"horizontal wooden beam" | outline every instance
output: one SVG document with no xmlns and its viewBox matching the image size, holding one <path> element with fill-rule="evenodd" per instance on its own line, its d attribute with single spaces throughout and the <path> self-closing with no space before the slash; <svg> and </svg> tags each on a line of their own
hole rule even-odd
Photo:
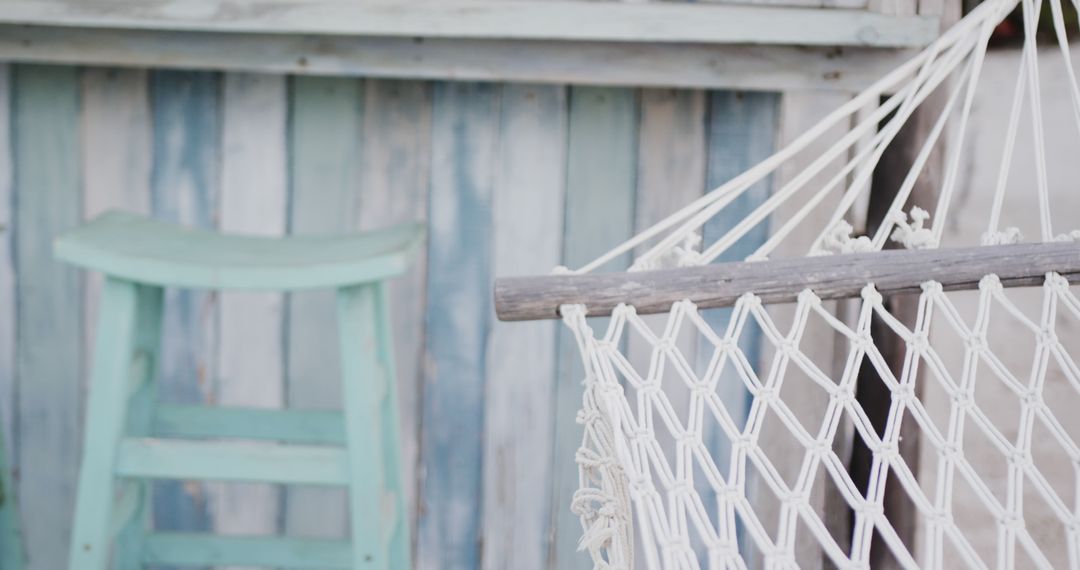
<svg viewBox="0 0 1080 570">
<path fill-rule="evenodd" d="M 234 71 L 391 78 L 668 87 L 781 91 L 788 89 L 859 91 L 910 57 L 913 50 L 744 45 L 607 42 L 368 37 L 101 29 L 0 24 L 0 60 L 23 62 Z"/>
<path fill-rule="evenodd" d="M 235 0 L 101 0 L 86 2 L 79 0 L 6 0 L 0 13 L 0 23 L 122 30 L 196 31 L 357 36 L 585 41 L 607 41 L 889 47 L 919 47 L 935 39 L 939 28 L 936 18 L 921 16 L 892 16 L 865 10 L 831 9 L 660 2 L 649 3 L 558 1 L 444 0 L 418 3 L 382 0 L 360 2 L 350 1 L 273 0 L 262 2 Z"/>
<path fill-rule="evenodd" d="M 116 468 L 117 474 L 123 477 L 253 482 L 312 485 L 346 485 L 350 481 L 344 449 L 315 446 L 288 446 L 266 443 L 206 442 L 143 438 L 130 438 L 121 441 Z"/>
<path fill-rule="evenodd" d="M 257 566 L 314 569 L 338 568 L 345 569 L 352 567 L 352 550 L 349 541 L 328 539 L 226 536 L 190 533 L 155 533 L 147 536 L 142 551 L 142 562 L 147 565 L 212 566 Z"/>
<path fill-rule="evenodd" d="M 591 317 L 609 315 L 619 303 L 632 304 L 639 314 L 667 312 L 676 301 L 688 299 L 702 309 L 731 306 L 745 293 L 753 292 L 765 303 L 795 302 L 799 293 L 808 287 L 824 300 L 858 296 L 867 283 L 873 283 L 882 294 L 918 293 L 923 282 L 937 281 L 947 290 L 975 289 L 984 275 L 996 273 L 1005 286 L 1028 286 L 1041 284 L 1047 272 L 1057 272 L 1067 277 L 1080 275 L 1080 243 L 1052 243 L 932 250 L 894 250 L 881 252 L 749 262 L 722 263 L 697 267 L 643 272 L 503 278 L 496 280 L 494 295 L 498 319 L 507 321 L 559 318 L 559 306 L 566 304 L 585 304 Z"/>
</svg>

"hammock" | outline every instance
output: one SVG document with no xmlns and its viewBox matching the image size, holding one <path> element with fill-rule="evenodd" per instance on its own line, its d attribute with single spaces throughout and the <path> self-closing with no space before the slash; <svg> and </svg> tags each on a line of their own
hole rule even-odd
<svg viewBox="0 0 1080 570">
<path fill-rule="evenodd" d="M 912 318 L 901 318 L 875 278 L 862 277 L 853 300 L 829 301 L 812 285 L 790 296 L 795 305 L 771 305 L 754 285 L 735 292 L 733 302 L 674 297 L 658 316 L 644 316 L 632 299 L 598 312 L 596 302 L 565 302 L 557 311 L 576 339 L 585 369 L 583 406 L 578 416 L 586 434 L 579 452 L 580 488 L 571 505 L 584 525 L 582 544 L 599 568 L 721 568 L 821 566 L 869 568 L 872 550 L 884 548 L 899 567 L 1080 567 L 1080 452 L 1068 401 L 1080 395 L 1080 369 L 1057 333 L 1080 324 L 1080 303 L 1068 282 L 1074 271 L 1037 266 L 1034 279 L 1013 282 L 995 270 L 979 273 L 967 294 L 946 293 L 955 286 L 936 278 L 918 283 Z M 729 266 L 745 273 L 789 257 L 861 268 L 892 248 L 922 251 L 973 245 L 992 253 L 1022 242 L 1078 242 L 1080 232 L 1062 233 L 1053 228 L 1039 59 L 1062 58 L 1072 118 L 1080 133 L 1080 90 L 1074 73 L 1060 0 L 1047 0 L 1057 45 L 1039 55 L 1035 31 L 1043 6 L 1033 0 L 987 0 L 916 56 L 840 107 L 776 154 L 581 268 L 559 268 L 555 276 L 611 276 L 601 270 L 629 254 L 635 256 L 622 290 L 656 291 L 631 277 L 642 271 L 684 276 L 735 255 L 748 262 Z M 992 30 L 1020 4 L 1025 35 L 1006 125 L 996 179 L 980 238 L 973 243 L 947 243 L 972 108 Z M 933 95 L 933 121 L 880 224 L 870 235 L 851 235 L 866 206 L 875 166 L 914 113 Z M 713 222 L 750 190 L 794 164 L 799 170 L 748 214 L 718 233 Z M 855 394 L 868 371 L 887 388 L 885 425 L 875 426 Z M 901 492 L 915 514 L 918 540 L 903 539 L 884 509 L 887 494 Z M 918 204 L 913 192 L 931 161 L 944 159 L 935 199 Z M 856 443 L 870 452 L 870 469 L 860 486 L 846 468 Z M 745 255 L 744 237 L 762 226 L 771 228 L 768 239 Z M 1014 155 L 1028 145 L 1035 158 L 1030 172 L 1013 171 Z M 902 451 L 916 436 L 927 465 L 911 466 Z M 891 364 L 879 347 L 884 336 L 897 338 L 903 354 Z M 821 339 L 835 339 L 834 350 L 822 355 Z M 1040 244 L 1019 263 L 1039 259 Z M 611 311 L 606 323 L 585 319 Z M 1005 285 L 1034 284 L 1026 289 L 1005 289 Z M 536 286 L 535 297 L 554 289 Z"/>
</svg>

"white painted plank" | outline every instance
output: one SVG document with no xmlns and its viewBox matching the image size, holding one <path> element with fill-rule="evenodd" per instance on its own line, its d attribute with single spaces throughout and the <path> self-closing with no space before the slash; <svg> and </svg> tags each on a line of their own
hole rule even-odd
<svg viewBox="0 0 1080 570">
<path fill-rule="evenodd" d="M 544 40 L 627 41 L 844 46 L 913 47 L 925 45 L 938 35 L 936 18 L 887 16 L 863 10 L 841 10 L 672 2 L 643 3 L 554 1 L 509 3 L 497 1 L 471 0 L 413 3 L 384 1 L 360 2 L 314 2 L 299 0 L 251 4 L 213 0 L 109 0 L 96 2 L 13 0 L 4 3 L 0 23 L 124 29 L 176 30 L 254 33 Z"/>
<path fill-rule="evenodd" d="M 409 38 L 243 34 L 27 27 L 0 24 L 0 58 L 19 61 L 58 62 L 168 68 L 193 68 L 326 75 L 588 84 L 592 85 L 682 87 L 764 90 L 805 89 L 831 89 L 858 91 L 913 55 L 911 50 L 883 50 L 820 48 L 764 45 L 623 43 L 424 39 L 421 43 Z"/>
<path fill-rule="evenodd" d="M 3 228 L 0 232 L 0 315 L 6 315 L 0 318 L 0 432 L 4 439 L 3 444 L 9 456 L 7 460 L 9 468 L 14 468 L 17 451 L 14 431 L 15 421 L 14 415 L 15 409 L 14 399 L 16 387 L 15 366 L 15 268 L 12 256 L 14 223 L 13 208 L 13 185 L 10 128 L 10 68 L 0 63 L 0 224 Z"/>
<path fill-rule="evenodd" d="M 222 232 L 278 236 L 285 234 L 287 193 L 286 126 L 287 110 L 285 77 L 276 75 L 226 74 L 223 83 L 223 113 L 221 157 L 221 207 L 219 225 Z M 222 292 L 219 303 L 219 357 L 217 361 L 217 405 L 268 408 L 280 408 L 284 401 L 283 338 L 284 296 L 278 293 Z M 214 530 L 228 534 L 277 534 L 279 489 L 271 485 L 249 484 L 227 485 L 213 484 L 209 487 Z"/>
<path fill-rule="evenodd" d="M 482 567 L 493 570 L 515 567 L 524 570 L 545 568 L 549 547 L 551 461 L 544 451 L 551 448 L 553 435 L 554 389 L 556 378 L 556 322 L 506 323 L 493 321 L 488 353 L 485 410 Z M 507 84 L 502 91 L 500 149 L 493 201 L 493 274 L 499 276 L 545 273 L 560 263 L 562 248 L 562 223 L 565 190 L 566 100 L 565 87 Z"/>
<path fill-rule="evenodd" d="M 83 196 L 83 218 L 88 220 L 110 209 L 119 209 L 146 214 L 150 212 L 151 124 L 146 71 L 138 70 L 89 68 L 82 71 L 82 114 L 83 143 L 81 147 Z M 95 339 L 98 302 L 103 277 L 94 271 L 85 274 L 83 339 L 85 354 L 91 354 Z"/>
<path fill-rule="evenodd" d="M 362 229 L 374 229 L 397 223 L 425 219 L 427 215 L 431 149 L 431 87 L 426 82 L 371 80 L 364 85 L 363 170 L 361 175 L 359 224 Z M 388 287 L 397 375 L 397 385 L 401 431 L 403 475 L 412 534 L 415 538 L 417 502 L 416 491 L 421 393 L 420 383 L 425 342 L 425 318 L 426 250 L 416 257 L 412 270 L 407 275 L 392 281 Z"/>
</svg>

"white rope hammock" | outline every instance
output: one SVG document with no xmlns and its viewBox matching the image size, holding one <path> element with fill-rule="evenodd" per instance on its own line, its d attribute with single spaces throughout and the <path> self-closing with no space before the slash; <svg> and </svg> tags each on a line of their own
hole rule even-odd
<svg viewBox="0 0 1080 570">
<path fill-rule="evenodd" d="M 1080 394 L 1080 368 L 1056 333 L 1063 324 L 1080 327 L 1080 302 L 1064 278 L 1050 272 L 1040 290 L 1041 314 L 1030 317 L 991 273 L 980 282 L 973 311 L 966 311 L 935 282 L 924 283 L 913 325 L 897 319 L 871 283 L 845 315 L 807 289 L 794 307 L 775 314 L 748 291 L 724 319 L 713 318 L 689 301 L 676 302 L 662 319 L 638 316 L 633 306 L 620 305 L 599 334 L 590 328 L 587 305 L 564 305 L 560 312 L 576 339 L 585 368 L 583 408 L 578 417 L 586 432 L 578 456 L 581 488 L 572 503 L 585 528 L 582 547 L 591 552 L 596 568 L 723 568 L 820 566 L 825 560 L 840 568 L 869 568 L 872 542 L 883 543 L 901 568 L 1080 566 L 1080 447 L 1047 396 L 1048 369 L 1071 394 Z M 769 238 L 745 260 L 764 260 L 780 254 L 814 256 L 883 250 L 890 240 L 907 249 L 941 248 L 957 191 L 968 124 L 991 32 L 1018 4 L 1022 6 L 1025 33 L 1000 162 L 990 165 L 998 173 L 981 245 L 1015 244 L 1025 238 L 1005 207 L 1007 192 L 1022 193 L 1038 212 L 1038 233 L 1026 235 L 1031 242 L 1075 241 L 1080 235 L 1053 229 L 1036 29 L 1043 4 L 1030 0 L 987 0 L 912 59 L 846 103 L 776 154 L 579 269 L 558 268 L 560 273 L 589 274 L 636 250 L 630 271 L 711 264 L 762 223 L 770 227 Z M 852 237 L 851 219 L 865 208 L 872 175 L 883 154 L 916 109 L 933 94 L 943 94 L 939 110 L 879 228 L 870 236 Z M 721 236 L 702 244 L 703 227 L 743 194 L 798 159 L 805 166 Z M 892 395 L 884 430 L 878 432 L 856 398 L 857 377 L 871 366 Z M 917 513 L 920 539 L 917 547 L 901 539 L 883 510 L 887 483 L 900 486 Z M 1073 69 L 1060 0 L 1047 0 L 1065 70 L 1073 114 L 1069 119 L 1080 134 L 1080 90 Z M 975 548 L 970 530 L 953 509 L 961 488 L 986 512 L 982 523 L 994 536 L 994 551 Z M 1001 319 L 1009 319 L 1016 339 L 1030 339 L 1023 374 L 1006 364 L 989 331 Z M 901 457 L 901 426 L 914 421 L 922 445 L 936 461 L 936 471 L 919 475 Z M 935 202 L 905 209 L 929 160 L 944 151 L 943 175 Z M 874 457 L 866 490 L 860 490 L 846 470 L 844 439 L 862 440 Z M 1000 385 L 1017 409 L 1016 431 L 1006 430 L 980 400 L 989 382 Z M 1071 469 L 1065 486 L 1051 482 L 1033 451 L 1033 440 L 1052 442 Z M 870 335 L 874 317 L 906 345 L 901 371 L 895 374 Z M 1048 558 L 1046 542 L 1030 529 L 1027 507 L 1041 500 L 1058 545 L 1065 542 L 1063 560 Z M 821 510 L 821 487 L 826 484 L 853 514 L 848 529 L 838 535 Z M 1006 472 L 1003 485 L 988 484 L 986 468 L 967 446 L 973 436 L 986 441 Z M 811 422 L 786 395 L 794 383 L 813 383 L 823 404 Z M 804 346 L 822 334 L 834 335 L 843 354 L 834 369 L 824 365 Z M 1030 175 L 1011 172 L 1021 129 L 1030 129 L 1034 166 Z M 940 334 L 959 339 L 962 350 L 947 355 L 935 340 Z M 778 437 L 792 441 L 783 457 L 766 443 Z M 768 357 L 756 362 L 748 338 L 755 337 Z M 745 389 L 751 401 L 745 413 L 731 400 Z M 929 386 L 944 396 L 936 403 L 919 396 Z M 816 548 L 817 560 L 799 559 L 809 541 Z M 646 347 L 644 359 L 631 356 L 629 346 Z M 797 466 L 787 475 L 776 466 L 784 460 Z"/>
</svg>

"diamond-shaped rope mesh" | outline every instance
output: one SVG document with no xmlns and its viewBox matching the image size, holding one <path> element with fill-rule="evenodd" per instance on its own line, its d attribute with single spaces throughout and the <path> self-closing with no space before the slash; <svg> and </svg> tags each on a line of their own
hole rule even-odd
<svg viewBox="0 0 1080 570">
<path fill-rule="evenodd" d="M 913 329 L 891 316 L 877 290 L 867 285 L 850 326 L 839 319 L 809 290 L 800 295 L 791 325 L 782 330 L 754 294 L 746 294 L 735 307 L 727 331 L 714 331 L 690 301 L 675 304 L 661 330 L 655 330 L 629 306 L 620 306 L 599 337 L 588 327 L 582 306 L 565 307 L 564 320 L 575 333 L 588 375 L 583 421 L 588 427 L 583 453 L 586 492 L 575 505 L 594 537 L 603 542 L 600 566 L 629 567 L 635 551 L 627 520 L 619 518 L 617 506 L 632 502 L 641 564 L 651 568 L 742 568 L 756 558 L 766 567 L 792 567 L 810 561 L 797 559 L 799 541 L 811 540 L 817 547 L 809 550 L 841 568 L 867 566 L 875 533 L 902 567 L 946 568 L 958 562 L 969 567 L 1078 567 L 1080 520 L 1076 510 L 1078 478 L 1075 469 L 1063 486 L 1046 480 L 1032 447 L 1036 432 L 1051 440 L 1072 466 L 1080 465 L 1080 447 L 1046 398 L 1048 370 L 1054 368 L 1074 394 L 1080 397 L 1080 369 L 1057 335 L 1059 311 L 1080 322 L 1080 302 L 1060 275 L 1048 274 L 1042 289 L 1042 312 L 1035 319 L 1025 315 L 992 275 L 980 282 L 975 314 L 965 318 L 937 283 L 924 284 Z M 1003 316 L 1016 321 L 1015 335 L 1035 339 L 1029 369 L 1020 374 L 1003 364 L 990 347 L 989 324 Z M 954 510 L 954 493 L 962 484 L 984 510 L 1000 540 L 997 552 L 978 552 Z M 916 509 L 924 535 L 918 550 L 900 540 L 883 510 L 886 483 L 893 477 Z M 838 335 L 846 355 L 838 375 L 822 369 L 799 348 L 811 319 L 819 319 Z M 1024 501 L 1042 501 L 1068 545 L 1068 559 L 1052 563 L 1024 523 Z M 872 367 L 891 393 L 887 421 L 879 433 L 856 398 L 857 379 L 862 366 Z M 846 459 L 838 455 L 838 434 L 845 422 L 874 455 L 868 484 L 862 491 L 846 470 Z M 940 459 L 931 481 L 920 482 L 899 454 L 902 422 L 913 422 L 928 453 Z M 1019 423 L 1007 430 L 978 406 L 978 392 L 985 383 L 1002 384 L 1019 409 Z M 984 479 L 983 467 L 965 454 L 965 438 L 973 432 L 988 440 L 1008 472 L 1002 491 Z M 785 382 L 814 382 L 824 397 L 824 411 L 809 425 L 784 398 Z M 793 440 L 799 456 L 796 473 L 782 474 L 775 463 L 791 457 L 772 455 L 762 441 L 769 418 Z M 900 337 L 906 347 L 901 373 L 896 376 L 870 336 L 875 317 Z M 767 373 L 758 373 L 738 341 L 752 321 L 774 351 Z M 735 418 L 717 392 L 721 379 L 738 378 L 753 398 L 747 418 Z M 851 509 L 850 535 L 837 535 L 824 518 L 820 487 L 826 483 L 841 501 L 827 507 Z M 621 350 L 632 333 L 648 342 L 652 352 L 643 367 L 634 367 Z M 945 329 L 963 340 L 961 354 L 942 354 L 929 339 L 932 327 Z M 700 367 L 679 350 L 689 329 L 711 353 Z M 944 413 L 934 414 L 919 395 L 928 393 L 927 384 L 946 397 Z M 766 495 L 777 504 L 770 522 L 764 521 L 759 509 Z M 724 453 L 716 453 L 717 434 L 726 443 Z M 677 407 L 671 394 L 681 392 L 687 396 Z"/>
</svg>

